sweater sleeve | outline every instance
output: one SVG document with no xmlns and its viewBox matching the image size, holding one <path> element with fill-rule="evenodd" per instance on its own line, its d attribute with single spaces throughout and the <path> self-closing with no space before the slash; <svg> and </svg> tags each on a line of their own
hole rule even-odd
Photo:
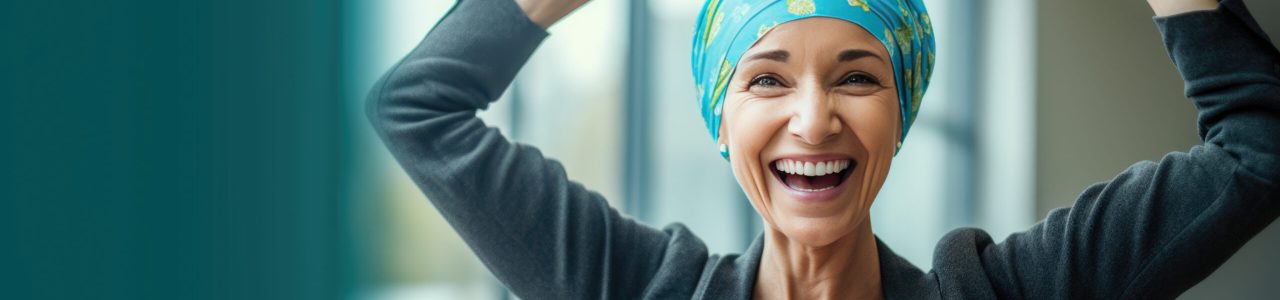
<svg viewBox="0 0 1280 300">
<path fill-rule="evenodd" d="M 493 274 L 516 295 L 530 299 L 633 298 L 643 293 L 660 266 L 674 232 L 653 229 L 617 212 L 599 195 L 568 179 L 560 163 L 543 157 L 537 149 L 508 141 L 497 129 L 486 126 L 476 115 L 477 109 L 484 109 L 504 91 L 547 33 L 533 24 L 512 0 L 467 0 L 458 2 L 427 36 L 374 86 L 367 101 L 368 118 L 399 164 Z"/>
<path fill-rule="evenodd" d="M 1155 18 L 1170 56 L 1185 80 L 1185 93 L 1198 110 L 1199 133 L 1203 143 L 1186 152 L 1169 153 L 1158 162 L 1139 162 L 1109 181 L 1089 186 L 1071 207 L 1054 210 L 1042 221 L 1026 231 L 1014 234 L 1001 243 L 987 246 L 982 251 L 982 262 L 1001 298 L 1092 299 L 1173 298 L 1203 280 L 1248 241 L 1280 215 L 1280 198 L 1277 192 L 1280 179 L 1280 57 L 1239 0 L 1226 0 L 1215 10 Z"/>
</svg>

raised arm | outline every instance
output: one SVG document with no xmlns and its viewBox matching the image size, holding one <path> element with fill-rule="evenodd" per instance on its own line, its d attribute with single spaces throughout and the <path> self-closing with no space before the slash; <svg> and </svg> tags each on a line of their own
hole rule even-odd
<svg viewBox="0 0 1280 300">
<path fill-rule="evenodd" d="M 1170 153 L 1158 162 L 1140 162 L 1109 181 L 1091 186 L 1082 193 L 1072 207 L 1052 211 L 1047 218 L 1029 230 L 1009 236 L 1003 243 L 981 247 L 984 267 L 1003 298 L 1106 299 L 1173 298 L 1204 279 L 1248 241 L 1280 215 L 1280 73 L 1280 57 L 1238 0 L 1225 0 L 1218 9 L 1205 11 L 1183 10 L 1155 7 L 1157 12 L 1180 14 L 1155 18 L 1170 55 L 1184 79 L 1186 94 L 1198 110 L 1199 133 L 1204 143 L 1185 153 Z"/>
<path fill-rule="evenodd" d="M 666 254 L 678 250 L 666 244 L 680 236 L 680 228 L 664 232 L 638 223 L 612 209 L 601 196 L 568 179 L 560 163 L 545 158 L 533 147 L 511 143 L 495 129 L 487 127 L 474 113 L 499 97 L 547 33 L 510 0 L 468 0 L 459 2 L 423 41 L 381 79 L 370 93 L 367 110 L 370 121 L 401 166 L 495 276 L 517 295 L 530 299 L 633 298 L 655 285 L 650 282 Z M 696 246 L 682 253 L 698 258 Z"/>
</svg>

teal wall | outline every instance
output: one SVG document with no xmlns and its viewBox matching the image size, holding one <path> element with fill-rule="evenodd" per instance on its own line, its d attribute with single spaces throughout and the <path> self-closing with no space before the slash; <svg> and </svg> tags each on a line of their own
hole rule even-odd
<svg viewBox="0 0 1280 300">
<path fill-rule="evenodd" d="M 345 210 L 352 164 L 349 106 L 342 100 L 340 2 L 336 0 L 222 1 L 3 1 L 0 10 L 0 194 L 0 299 L 322 299 L 347 297 L 359 281 L 353 275 Z"/>
</svg>

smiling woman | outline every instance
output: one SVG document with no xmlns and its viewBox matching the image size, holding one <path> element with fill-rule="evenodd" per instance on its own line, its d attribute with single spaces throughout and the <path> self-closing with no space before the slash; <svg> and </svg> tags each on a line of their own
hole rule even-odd
<svg viewBox="0 0 1280 300">
<path fill-rule="evenodd" d="M 1171 153 L 1159 162 L 1140 162 L 1109 181 L 1087 188 L 1070 208 L 1057 209 L 1037 225 L 995 243 L 983 230 L 957 229 L 937 244 L 933 271 L 923 272 L 898 256 L 874 235 L 868 213 L 914 120 L 933 69 L 932 26 L 921 2 L 913 0 L 707 0 L 694 32 L 692 63 L 698 102 L 706 128 L 731 166 L 735 178 L 765 225 L 760 236 L 742 255 L 709 255 L 702 240 L 677 223 L 658 230 L 619 214 L 598 194 L 568 180 L 562 166 L 529 146 L 512 143 L 474 115 L 498 98 L 546 34 L 545 28 L 584 3 L 580 0 L 472 0 L 460 2 L 403 61 L 391 69 L 370 94 L 369 117 L 399 163 L 499 280 L 523 298 L 762 298 L 1164 298 L 1176 296 L 1205 277 L 1280 214 L 1280 201 L 1275 200 L 1280 174 L 1280 78 L 1280 56 L 1261 34 L 1241 3 L 1193 1 L 1151 1 L 1170 54 L 1186 81 L 1188 97 L 1199 107 L 1202 144 L 1185 153 Z"/>
<path fill-rule="evenodd" d="M 833 18 L 808 18 L 779 25 L 761 38 L 744 56 L 731 80 L 718 141 L 728 146 L 735 176 L 770 230 L 765 231 L 765 246 L 760 275 L 764 284 L 757 287 L 757 293 L 809 293 L 792 291 L 791 285 L 774 283 L 801 281 L 817 282 L 844 274 L 868 274 L 867 279 L 854 282 L 869 284 L 857 291 L 877 291 L 878 259 L 868 217 L 871 205 L 885 180 L 900 137 L 899 100 L 888 53 L 877 38 L 853 23 Z M 821 267 L 797 265 L 796 261 L 822 261 Z M 788 281 L 768 277 L 774 274 L 785 274 L 794 271 Z M 810 255 L 808 249 L 832 249 L 819 256 Z"/>
<path fill-rule="evenodd" d="M 809 233 L 791 232 L 787 235 L 811 245 L 826 245 L 848 232 L 828 232 L 854 229 L 863 222 L 871 201 L 886 177 L 899 135 L 897 95 L 893 79 L 893 71 L 887 53 L 875 37 L 851 22 L 826 18 L 810 18 L 782 24 L 766 35 L 748 52 L 731 81 L 718 141 L 729 146 L 736 177 L 766 221 L 786 229 L 817 230 Z M 826 173 L 828 162 L 847 165 L 850 171 L 837 178 L 815 174 Z M 794 163 L 802 173 L 798 176 L 777 176 L 776 167 L 784 162 Z M 834 179 L 851 180 L 848 186 Z M 826 186 L 815 186 L 825 180 Z"/>
</svg>

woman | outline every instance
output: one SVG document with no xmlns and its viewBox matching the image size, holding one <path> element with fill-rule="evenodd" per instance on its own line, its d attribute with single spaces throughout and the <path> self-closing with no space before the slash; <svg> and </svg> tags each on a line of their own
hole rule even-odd
<svg viewBox="0 0 1280 300">
<path fill-rule="evenodd" d="M 1280 138 L 1280 58 L 1239 1 L 1149 0 L 1169 51 L 1186 81 L 1187 94 L 1198 107 L 1202 144 L 1185 153 L 1171 153 L 1159 162 L 1138 163 L 1110 181 L 1087 188 L 1073 207 L 1055 210 L 1044 221 L 999 243 L 977 229 L 954 230 L 937 245 L 933 271 L 924 273 L 896 255 L 872 233 L 867 214 L 919 107 L 932 67 L 932 29 L 920 0 L 708 0 L 694 35 L 693 66 L 704 121 L 749 199 L 766 224 L 764 232 L 743 255 L 709 255 L 700 239 L 677 223 L 659 231 L 621 215 L 600 196 L 567 179 L 562 167 L 527 145 L 513 144 L 474 115 L 498 97 L 547 33 L 543 30 L 585 2 L 581 0 L 462 0 L 406 58 L 393 68 L 371 92 L 369 112 L 373 124 L 401 165 L 492 272 L 515 294 L 528 299 L 601 298 L 1171 298 L 1195 285 L 1280 214 Z"/>
</svg>

